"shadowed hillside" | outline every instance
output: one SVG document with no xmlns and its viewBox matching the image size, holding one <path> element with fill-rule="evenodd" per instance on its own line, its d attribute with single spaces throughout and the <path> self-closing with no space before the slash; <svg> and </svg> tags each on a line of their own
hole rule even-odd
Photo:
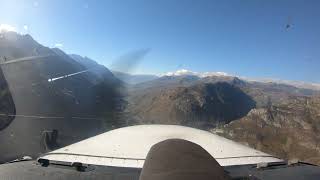
<svg viewBox="0 0 320 180">
<path fill-rule="evenodd" d="M 5 128 L 11 123 L 14 118 L 15 117 L 6 116 L 9 114 L 15 114 L 15 106 L 10 92 L 8 88 L 7 82 L 5 81 L 4 76 L 1 69 L 0 70 L 0 131 Z"/>
<path fill-rule="evenodd" d="M 62 51 L 52 50 L 41 45 L 36 42 L 29 36 L 10 32 L 1 36 L 0 44 L 1 68 L 1 84 L 6 86 L 1 86 L 1 108 L 0 112 L 5 112 L 9 115 L 1 117 L 0 144 L 0 162 L 3 162 L 15 159 L 25 155 L 36 157 L 41 153 L 49 151 L 55 148 L 61 147 L 98 134 L 107 130 L 122 126 L 121 122 L 118 118 L 119 105 L 121 101 L 122 95 L 118 92 L 121 87 L 121 82 L 112 75 L 107 73 L 98 75 L 93 73 L 84 66 L 71 58 Z"/>
</svg>

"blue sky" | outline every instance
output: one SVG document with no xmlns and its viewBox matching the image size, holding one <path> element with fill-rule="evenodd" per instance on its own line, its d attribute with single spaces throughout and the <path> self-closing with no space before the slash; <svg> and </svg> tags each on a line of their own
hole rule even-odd
<svg viewBox="0 0 320 180">
<path fill-rule="evenodd" d="M 320 0 L 223 0 L 219 1 L 211 0 L 111 0 L 100 1 L 90 0 L 56 0 L 52 1 L 44 0 L 19 1 L 15 0 L 0 0 L 0 24 L 7 24 L 16 27 L 17 31 L 30 34 L 43 45 L 52 47 L 60 44 L 61 48 L 68 53 L 75 53 L 92 58 L 103 64 L 108 66 L 125 54 L 148 50 L 143 60 L 133 72 L 140 73 L 159 74 L 183 68 L 198 72 L 213 71 L 221 71 L 231 74 L 255 78 L 272 78 L 316 82 L 320 82 Z M 290 28 L 286 29 L 287 22 L 291 24 Z"/>
</svg>

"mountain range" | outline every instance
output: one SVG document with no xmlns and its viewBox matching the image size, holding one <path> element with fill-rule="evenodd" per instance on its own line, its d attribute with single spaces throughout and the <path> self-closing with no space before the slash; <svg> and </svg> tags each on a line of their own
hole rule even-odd
<svg viewBox="0 0 320 180">
<path fill-rule="evenodd" d="M 320 138 L 319 126 L 320 122 L 320 92 L 313 88 L 299 88 L 295 86 L 276 82 L 266 82 L 248 81 L 237 77 L 218 74 L 209 76 L 187 75 L 176 75 L 164 76 L 154 80 L 138 84 L 130 88 L 128 101 L 127 112 L 130 112 L 129 118 L 136 124 L 147 124 L 151 123 L 160 124 L 176 124 L 189 126 L 204 129 L 213 132 L 230 139 L 244 144 L 284 159 L 296 159 L 307 162 L 316 164 L 320 164 L 320 159 L 318 158 L 320 154 L 319 142 Z"/>
<path fill-rule="evenodd" d="M 123 72 L 113 71 L 91 59 L 84 56 L 73 54 L 67 54 L 59 49 L 46 47 L 38 43 L 29 35 L 23 35 L 12 32 L 0 33 L 0 143 L 4 148 L 0 148 L 0 162 L 14 159 L 24 155 L 36 156 L 55 148 L 60 147 L 117 127 L 140 124 L 175 124 L 204 129 L 255 148 L 286 159 L 296 158 L 305 161 L 320 164 L 319 132 L 320 106 L 320 92 L 317 84 L 275 80 L 255 80 L 234 76 L 221 72 L 209 72 L 201 73 L 184 70 L 167 73 L 161 76 L 147 75 L 133 75 Z M 52 132 L 57 130 L 60 136 L 54 141 L 46 141 L 44 137 L 52 136 Z"/>
<path fill-rule="evenodd" d="M 274 104 L 270 103 L 269 106 L 262 108 L 254 108 L 245 116 L 228 124 L 212 130 L 214 132 L 225 137 L 242 143 L 252 147 L 285 159 L 293 160 L 296 159 L 315 164 L 320 164 L 320 135 L 320 97 L 295 96 L 291 96 L 290 98 L 278 104 Z"/>
<path fill-rule="evenodd" d="M 215 76 L 201 77 L 193 75 L 181 75 L 177 76 L 164 76 L 155 80 L 150 81 L 132 86 L 129 90 L 128 111 L 133 113 L 133 117 L 140 117 L 137 119 L 144 119 L 157 123 L 162 123 L 162 121 L 168 123 L 176 123 L 176 121 L 184 121 L 184 119 L 193 117 L 195 121 L 198 120 L 209 122 L 212 124 L 224 122 L 227 123 L 242 115 L 243 116 L 253 108 L 266 107 L 270 101 L 274 103 L 279 103 L 288 99 L 292 96 L 309 96 L 318 95 L 319 91 L 315 90 L 298 88 L 289 85 L 273 83 L 250 82 L 231 76 Z M 218 117 L 215 111 L 220 108 L 223 117 Z M 178 112 L 178 109 L 184 109 L 185 114 L 181 115 L 182 112 Z M 211 103 L 217 103 L 216 106 L 210 106 Z M 227 107 L 231 108 L 232 112 L 226 109 Z M 207 120 L 202 119 L 207 116 Z M 242 112 L 243 108 L 247 110 Z M 155 118 L 160 120 L 154 121 Z"/>
</svg>

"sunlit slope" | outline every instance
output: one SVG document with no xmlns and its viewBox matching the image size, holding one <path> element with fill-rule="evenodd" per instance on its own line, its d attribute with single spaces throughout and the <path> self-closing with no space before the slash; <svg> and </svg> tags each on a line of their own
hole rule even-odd
<svg viewBox="0 0 320 180">
<path fill-rule="evenodd" d="M 131 114 L 130 118 L 137 123 L 148 123 L 175 124 L 180 124 L 207 129 L 219 124 L 225 124 L 245 116 L 251 109 L 265 107 L 269 102 L 278 103 L 286 100 L 293 96 L 310 96 L 319 94 L 319 91 L 299 88 L 292 86 L 283 84 L 271 83 L 249 82 L 237 77 L 229 76 L 213 76 L 201 78 L 202 77 L 191 75 L 183 75 L 179 76 L 164 76 L 155 80 L 135 85 L 130 88 L 128 100 L 129 103 L 128 110 Z"/>
<path fill-rule="evenodd" d="M 219 127 L 213 131 L 236 141 L 244 143 L 267 153 L 278 156 L 284 159 L 296 159 L 319 164 L 319 130 L 319 91 L 313 89 L 299 88 L 289 85 L 277 83 L 252 82 L 230 76 L 214 76 L 202 78 L 197 76 L 165 76 L 159 79 L 136 85 L 130 89 L 129 103 L 128 110 L 131 114 L 130 118 L 137 124 L 151 124 L 155 123 L 168 124 L 181 124 L 204 129 L 211 130 L 215 126 Z"/>
<path fill-rule="evenodd" d="M 129 110 L 138 123 L 147 124 L 152 123 L 185 125 L 198 128 L 205 129 L 216 126 L 218 124 L 224 124 L 241 117 L 245 116 L 251 109 L 255 107 L 255 103 L 252 98 L 247 95 L 238 88 L 231 85 L 225 82 L 220 82 L 215 84 L 205 83 L 200 83 L 185 87 L 181 86 L 161 88 L 149 88 L 139 92 L 133 92 L 130 101 Z"/>
<path fill-rule="evenodd" d="M 253 109 L 248 115 L 225 126 L 220 128 L 220 134 L 226 137 L 239 142 L 245 143 L 252 147 L 285 159 L 297 159 L 312 163 L 320 164 L 320 149 L 319 151 L 320 143 L 320 97 L 293 97 L 293 96 L 288 99 L 278 104 L 270 104 L 269 107 Z"/>
</svg>

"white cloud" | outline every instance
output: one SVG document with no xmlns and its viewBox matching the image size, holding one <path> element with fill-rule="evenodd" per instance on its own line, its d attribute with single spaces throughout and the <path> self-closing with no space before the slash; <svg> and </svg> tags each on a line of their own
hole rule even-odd
<svg viewBox="0 0 320 180">
<path fill-rule="evenodd" d="M 16 28 L 10 25 L 6 24 L 0 24 L 0 32 L 7 32 L 12 31 L 16 32 Z"/>
<path fill-rule="evenodd" d="M 174 72 L 170 72 L 163 74 L 166 76 L 177 76 L 188 75 L 192 75 L 197 76 L 203 78 L 203 77 L 218 76 L 232 76 L 227 73 L 223 72 L 196 72 L 184 69 L 179 69 L 181 70 L 178 70 Z"/>
<path fill-rule="evenodd" d="M 190 75 L 194 75 L 198 76 L 198 73 L 197 72 L 193 72 L 185 69 L 182 69 L 178 70 L 174 72 L 169 72 L 164 75 L 169 76 L 175 76 Z"/>
<path fill-rule="evenodd" d="M 25 31 L 28 31 L 28 26 L 26 25 L 24 25 L 23 28 Z"/>
<path fill-rule="evenodd" d="M 61 43 L 57 43 L 53 46 L 57 48 L 62 48 L 63 46 L 63 44 Z"/>
</svg>

